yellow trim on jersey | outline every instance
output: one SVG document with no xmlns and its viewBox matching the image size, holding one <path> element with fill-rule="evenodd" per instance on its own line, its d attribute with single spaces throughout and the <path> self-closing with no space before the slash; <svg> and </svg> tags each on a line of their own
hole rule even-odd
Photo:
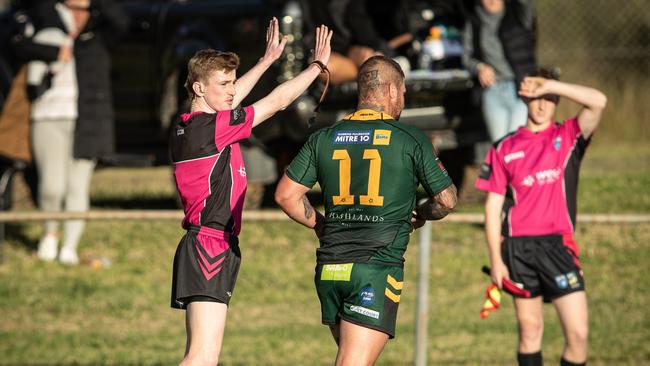
<svg viewBox="0 0 650 366">
<path fill-rule="evenodd" d="M 385 291 L 385 296 L 389 298 L 391 300 L 396 303 L 399 303 L 400 299 L 400 295 L 397 295 L 392 292 L 389 288 L 386 288 Z"/>
<path fill-rule="evenodd" d="M 345 120 L 366 121 L 373 120 L 393 120 L 394 118 L 388 114 L 370 109 L 362 109 L 354 112 L 355 113 L 350 114 L 343 118 Z"/>
<path fill-rule="evenodd" d="M 403 281 L 398 281 L 391 276 L 392 275 L 387 275 L 387 281 L 391 286 L 397 290 L 402 290 L 403 286 Z"/>
</svg>

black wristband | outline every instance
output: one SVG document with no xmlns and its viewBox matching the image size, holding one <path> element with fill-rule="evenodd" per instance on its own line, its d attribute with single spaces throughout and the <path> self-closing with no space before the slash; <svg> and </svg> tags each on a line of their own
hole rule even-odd
<svg viewBox="0 0 650 366">
<path fill-rule="evenodd" d="M 310 62 L 310 66 L 312 64 L 316 64 L 319 68 L 322 74 L 324 72 L 329 72 L 329 71 L 326 65 L 322 62 L 318 60 L 314 60 Z"/>
</svg>

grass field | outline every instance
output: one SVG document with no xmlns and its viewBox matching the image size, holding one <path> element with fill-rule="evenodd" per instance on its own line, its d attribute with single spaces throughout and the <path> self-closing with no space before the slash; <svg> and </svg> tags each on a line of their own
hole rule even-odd
<svg viewBox="0 0 650 366">
<path fill-rule="evenodd" d="M 70 267 L 37 261 L 33 252 L 41 231 L 39 224 L 9 224 L 0 273 L 0 364 L 174 364 L 180 360 L 184 347 L 184 312 L 169 309 L 170 270 L 173 253 L 182 232 L 178 222 L 89 222 L 79 254 L 112 258 L 112 266 L 96 269 L 86 266 Z M 326 327 L 320 325 L 319 306 L 312 283 L 316 242 L 308 230 L 288 222 L 245 222 L 241 236 L 243 263 L 229 315 L 222 355 L 222 365 L 330 365 L 336 350 Z M 486 259 L 483 232 L 480 226 L 436 223 L 433 228 L 428 356 L 431 365 L 513 365 L 516 335 L 512 304 L 505 300 L 502 309 L 483 321 L 478 317 L 488 279 L 479 272 Z M 590 303 L 590 365 L 650 365 L 650 224 L 632 225 L 580 225 L 576 235 L 581 247 Z M 580 189 L 580 213 L 650 213 L 650 147 L 642 145 L 613 148 L 597 139 L 585 162 Z M 93 180 L 92 198 L 94 207 L 166 207 L 175 202 L 168 169 L 159 168 L 150 170 L 108 169 L 98 171 Z M 413 362 L 417 245 L 417 233 L 406 256 L 406 283 L 401 302 L 396 339 L 389 343 L 380 360 L 380 365 L 405 365 Z M 562 333 L 552 308 L 547 306 L 544 345 L 547 364 L 557 364 L 562 348 Z M 462 207 L 463 212 L 481 210 L 478 204 Z"/>
</svg>

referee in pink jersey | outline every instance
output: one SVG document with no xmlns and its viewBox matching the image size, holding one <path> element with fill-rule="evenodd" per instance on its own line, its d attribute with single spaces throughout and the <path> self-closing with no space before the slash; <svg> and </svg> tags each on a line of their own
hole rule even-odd
<svg viewBox="0 0 650 366">
<path fill-rule="evenodd" d="M 533 295 L 529 298 L 514 297 L 519 333 L 517 360 L 519 365 L 542 365 L 543 302 L 551 302 L 557 311 L 565 335 L 565 346 L 560 363 L 561 366 L 585 365 L 587 357 L 588 331 L 588 314 L 584 278 L 579 259 L 579 250 L 573 238 L 575 229 L 577 185 L 581 160 L 599 123 L 607 101 L 606 95 L 595 89 L 559 81 L 551 69 L 539 69 L 520 83 L 519 94 L 527 104 L 528 114 L 526 125 L 496 142 L 487 155 L 476 182 L 476 187 L 487 192 L 485 207 L 486 220 L 485 227 L 492 270 L 492 281 L 500 287 L 504 278 L 521 283 Z M 565 97 L 583 106 L 577 115 L 560 123 L 553 121 L 559 97 Z"/>
<path fill-rule="evenodd" d="M 240 103 L 249 93 L 265 71 L 281 56 L 287 41 L 287 36 L 280 37 L 278 19 L 272 18 L 267 29 L 265 55 L 246 73 L 237 79 L 239 58 L 236 54 L 208 49 L 199 51 L 188 61 L 188 76 L 185 84 L 191 100 L 191 113 L 182 114 L 173 124 L 170 145 L 174 177 L 185 214 L 182 225 L 187 231 L 177 247 L 173 263 L 171 307 L 186 310 L 186 351 L 181 366 L 218 365 L 225 329 L 227 309 L 234 291 L 241 261 L 241 254 L 238 237 L 242 222 L 242 212 L 247 180 L 239 142 L 250 137 L 252 128 L 267 120 L 277 112 L 286 108 L 307 89 L 325 68 L 330 56 L 332 32 L 324 25 L 317 27 L 312 62 L 297 76 L 279 85 L 269 94 L 251 105 L 242 107 Z"/>
</svg>

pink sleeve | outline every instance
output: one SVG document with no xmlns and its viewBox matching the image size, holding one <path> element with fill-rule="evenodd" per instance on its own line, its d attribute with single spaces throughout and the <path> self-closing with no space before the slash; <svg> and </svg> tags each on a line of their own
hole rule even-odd
<svg viewBox="0 0 650 366">
<path fill-rule="evenodd" d="M 502 195 L 505 194 L 508 183 L 507 174 L 496 149 L 492 147 L 487 155 L 485 160 L 480 169 L 478 178 L 475 183 L 475 187 L 481 190 L 492 192 Z"/>
<path fill-rule="evenodd" d="M 215 138 L 215 143 L 220 150 L 231 144 L 250 137 L 254 116 L 254 109 L 251 105 L 246 107 L 238 107 L 234 109 L 218 112 L 216 117 Z"/>
</svg>

